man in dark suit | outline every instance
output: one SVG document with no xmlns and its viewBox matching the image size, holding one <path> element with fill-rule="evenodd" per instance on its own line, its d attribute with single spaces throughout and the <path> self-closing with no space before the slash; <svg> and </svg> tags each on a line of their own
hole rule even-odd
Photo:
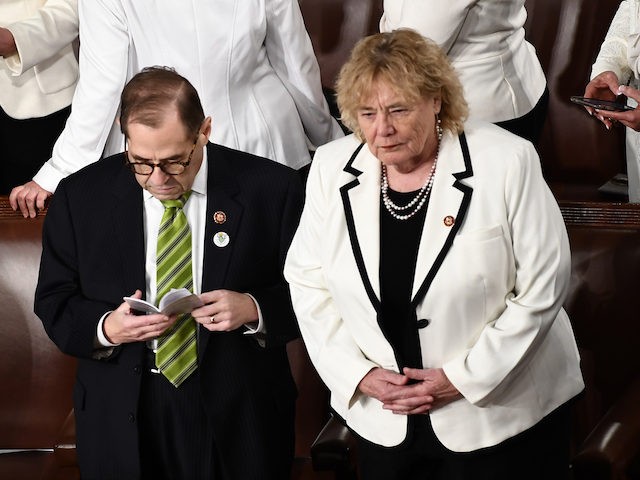
<svg viewBox="0 0 640 480">
<path fill-rule="evenodd" d="M 44 227 L 42 260 L 34 307 L 50 337 L 63 352 L 79 358 L 74 397 L 79 465 L 83 478 L 120 479 L 146 478 L 251 480 L 256 479 L 283 480 L 288 478 L 292 460 L 295 389 L 288 363 L 284 344 L 299 335 L 282 269 L 287 248 L 297 226 L 303 195 L 298 174 L 289 168 L 258 157 L 209 143 L 212 120 L 205 117 L 197 94 L 188 81 L 170 69 L 155 67 L 144 70 L 128 83 L 122 95 L 120 122 L 129 150 L 91 165 L 64 180 L 49 208 Z M 181 241 L 191 235 L 191 266 L 188 284 L 204 304 L 182 316 L 158 314 L 138 315 L 122 297 L 129 295 L 157 304 L 161 270 L 159 230 L 164 229 L 167 205 L 177 199 L 187 222 L 187 232 L 176 236 Z M 183 326 L 193 330 L 193 365 L 180 380 L 171 377 L 157 356 L 163 342 Z"/>
</svg>

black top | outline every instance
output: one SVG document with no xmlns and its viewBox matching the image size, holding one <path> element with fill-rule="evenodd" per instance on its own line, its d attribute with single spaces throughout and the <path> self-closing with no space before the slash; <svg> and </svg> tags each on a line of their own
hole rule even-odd
<svg viewBox="0 0 640 480">
<path fill-rule="evenodd" d="M 384 334 L 394 349 L 400 369 L 405 366 L 416 368 L 422 368 L 421 356 L 415 310 L 411 308 L 411 295 L 419 245 L 429 199 L 414 216 L 405 220 L 396 219 L 386 210 L 381 197 L 380 206 L 380 284 L 382 313 L 380 324 Z M 396 205 L 406 205 L 418 192 L 398 192 L 388 189 L 388 196 Z M 412 212 L 411 208 L 402 213 Z"/>
</svg>

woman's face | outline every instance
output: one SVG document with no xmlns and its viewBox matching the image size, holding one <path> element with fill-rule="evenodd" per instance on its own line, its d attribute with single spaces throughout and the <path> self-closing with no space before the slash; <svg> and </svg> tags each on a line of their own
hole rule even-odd
<svg viewBox="0 0 640 480">
<path fill-rule="evenodd" d="M 369 149 L 386 167 L 394 167 L 402 171 L 410 171 L 427 161 L 435 155 L 438 145 L 435 129 L 435 115 L 441 111 L 441 97 L 423 97 L 416 101 L 409 101 L 383 81 L 375 81 L 372 86 L 370 93 L 364 100 L 358 109 L 357 114 L 358 123 Z"/>
</svg>

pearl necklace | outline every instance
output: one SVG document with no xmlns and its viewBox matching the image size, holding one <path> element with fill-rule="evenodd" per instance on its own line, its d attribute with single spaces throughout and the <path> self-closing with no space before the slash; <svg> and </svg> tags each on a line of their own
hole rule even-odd
<svg viewBox="0 0 640 480">
<path fill-rule="evenodd" d="M 442 135 L 442 129 L 440 125 L 440 120 L 438 119 L 436 126 L 438 145 L 435 157 L 431 169 L 430 173 L 425 183 L 411 201 L 405 205 L 401 206 L 395 204 L 388 195 L 389 186 L 386 166 L 382 163 L 381 184 L 382 202 L 391 216 L 402 221 L 406 220 L 414 216 L 424 205 L 430 193 L 434 180 Z M 411 212 L 403 214 L 401 213 L 416 205 Z"/>
</svg>

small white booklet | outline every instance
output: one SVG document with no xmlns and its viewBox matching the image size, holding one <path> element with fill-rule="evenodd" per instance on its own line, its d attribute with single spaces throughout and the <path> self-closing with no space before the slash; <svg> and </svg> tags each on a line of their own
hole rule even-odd
<svg viewBox="0 0 640 480">
<path fill-rule="evenodd" d="M 144 300 L 130 297 L 122 297 L 129 304 L 131 308 L 140 312 L 153 313 L 162 313 L 166 315 L 189 313 L 196 308 L 205 305 L 198 296 L 185 288 L 179 289 L 172 289 L 166 294 L 162 298 L 158 307 Z"/>
</svg>

